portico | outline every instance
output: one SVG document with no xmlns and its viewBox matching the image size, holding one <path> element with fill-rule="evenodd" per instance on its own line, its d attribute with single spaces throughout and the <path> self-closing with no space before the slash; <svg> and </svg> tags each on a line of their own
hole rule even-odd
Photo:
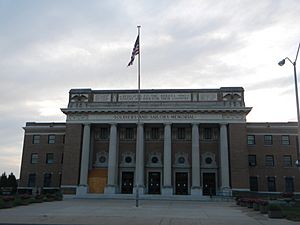
<svg viewBox="0 0 300 225">
<path fill-rule="evenodd" d="M 207 193 L 207 187 L 203 187 L 204 182 L 215 180 L 210 188 L 217 192 L 230 193 L 231 187 L 230 183 L 228 129 L 228 125 L 233 123 L 245 123 L 245 117 L 251 109 L 245 107 L 243 99 L 243 88 L 223 88 L 219 89 L 199 90 L 190 89 L 184 90 L 141 90 L 141 119 L 137 124 L 137 91 L 94 91 L 87 89 L 71 90 L 68 108 L 62 110 L 67 116 L 67 124 L 82 124 L 81 165 L 76 195 L 83 195 L 91 192 L 94 188 L 89 188 L 90 185 L 99 185 L 89 181 L 89 174 L 95 171 L 102 171 L 98 178 L 106 181 L 103 194 L 133 194 L 138 186 L 139 194 L 155 194 L 167 196 L 184 194 L 199 196 Z"/>
</svg>

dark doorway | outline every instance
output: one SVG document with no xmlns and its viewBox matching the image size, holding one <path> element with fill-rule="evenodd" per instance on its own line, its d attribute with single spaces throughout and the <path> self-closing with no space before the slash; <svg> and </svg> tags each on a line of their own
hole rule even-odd
<svg viewBox="0 0 300 225">
<path fill-rule="evenodd" d="M 203 195 L 216 195 L 216 188 L 215 173 L 203 173 Z"/>
<path fill-rule="evenodd" d="M 188 173 L 186 172 L 177 172 L 175 176 L 176 190 L 176 195 L 188 195 Z"/>
<path fill-rule="evenodd" d="M 134 172 L 122 172 L 122 182 L 121 193 L 124 194 L 132 194 L 133 192 Z"/>
<path fill-rule="evenodd" d="M 160 172 L 149 172 L 148 181 L 148 194 L 160 194 Z"/>
</svg>

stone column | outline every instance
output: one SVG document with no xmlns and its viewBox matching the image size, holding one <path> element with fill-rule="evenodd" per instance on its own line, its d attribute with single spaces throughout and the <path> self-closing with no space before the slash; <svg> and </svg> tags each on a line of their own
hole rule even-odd
<svg viewBox="0 0 300 225">
<path fill-rule="evenodd" d="M 191 195 L 202 195 L 202 193 L 200 185 L 200 158 L 199 135 L 199 124 L 195 123 L 193 124 L 192 125 L 192 180 Z"/>
<path fill-rule="evenodd" d="M 164 129 L 164 164 L 163 170 L 164 174 L 163 175 L 163 182 L 162 195 L 168 196 L 173 194 L 173 190 L 171 181 L 172 173 L 172 163 L 171 144 L 171 123 L 166 123 Z"/>
<path fill-rule="evenodd" d="M 134 191 L 136 192 L 136 188 L 138 188 L 139 192 L 139 194 L 144 194 L 144 128 L 143 123 L 138 123 L 137 128 L 136 147 L 136 169 L 135 174 L 136 182 L 135 180 L 136 186 Z"/>
<path fill-rule="evenodd" d="M 223 193 L 224 194 L 229 194 L 230 190 L 229 177 L 229 156 L 228 145 L 227 128 L 227 124 L 220 124 L 220 151 L 221 175 L 221 190 Z"/>
<path fill-rule="evenodd" d="M 82 145 L 81 159 L 80 178 L 79 187 L 77 188 L 76 195 L 82 195 L 87 194 L 88 188 L 88 172 L 89 162 L 90 142 L 90 124 L 86 123 L 88 124 L 84 124 L 83 136 Z"/>
<path fill-rule="evenodd" d="M 117 174 L 118 168 L 117 149 L 117 125 L 115 124 L 111 124 L 110 131 L 109 149 L 108 168 L 108 182 L 106 187 L 105 188 L 104 193 L 107 194 L 115 194 L 117 190 Z"/>
</svg>

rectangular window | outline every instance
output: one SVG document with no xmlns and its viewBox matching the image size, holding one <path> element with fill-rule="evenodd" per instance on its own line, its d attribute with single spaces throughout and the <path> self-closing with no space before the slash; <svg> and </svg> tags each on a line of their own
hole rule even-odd
<svg viewBox="0 0 300 225">
<path fill-rule="evenodd" d="M 213 139 L 212 138 L 212 129 L 210 128 L 204 128 L 204 139 L 209 140 Z"/>
<path fill-rule="evenodd" d="M 40 135 L 33 135 L 32 143 L 35 144 L 39 144 L 40 142 Z"/>
<path fill-rule="evenodd" d="M 105 140 L 109 139 L 109 129 L 106 127 L 101 127 L 100 130 L 100 138 L 101 140 Z"/>
<path fill-rule="evenodd" d="M 282 135 L 281 138 L 281 144 L 284 145 L 289 145 L 290 143 L 289 135 Z"/>
<path fill-rule="evenodd" d="M 249 183 L 250 181 L 250 191 L 258 191 L 258 178 L 255 176 L 251 176 L 250 179 Z"/>
<path fill-rule="evenodd" d="M 292 177 L 285 177 L 285 192 L 294 192 L 294 178 Z"/>
<path fill-rule="evenodd" d="M 250 167 L 255 167 L 256 165 L 256 155 L 248 155 L 248 163 Z"/>
<path fill-rule="evenodd" d="M 273 144 L 272 135 L 264 135 L 264 145 L 272 145 Z"/>
<path fill-rule="evenodd" d="M 247 135 L 247 144 L 250 145 L 255 145 L 255 135 Z"/>
<path fill-rule="evenodd" d="M 272 155 L 266 155 L 265 158 L 265 166 L 268 167 L 274 167 L 274 156 Z"/>
<path fill-rule="evenodd" d="M 292 167 L 292 156 L 290 155 L 284 155 L 283 157 L 283 161 L 284 167 Z"/>
<path fill-rule="evenodd" d="M 129 140 L 133 140 L 134 138 L 134 129 L 132 128 L 126 128 L 125 131 L 125 139 Z"/>
<path fill-rule="evenodd" d="M 36 153 L 32 153 L 31 156 L 31 164 L 37 164 L 38 162 L 38 154 Z"/>
<path fill-rule="evenodd" d="M 160 137 L 159 133 L 160 134 L 159 132 L 159 128 L 155 128 L 157 127 L 153 128 L 155 127 L 151 128 L 151 139 L 155 140 L 159 139 L 159 135 Z"/>
<path fill-rule="evenodd" d="M 268 177 L 267 179 L 268 187 L 268 191 L 271 192 L 275 192 L 276 190 L 276 186 L 275 177 Z"/>
<path fill-rule="evenodd" d="M 185 128 L 183 128 L 179 127 L 177 130 L 177 139 L 185 139 Z"/>
<path fill-rule="evenodd" d="M 56 138 L 56 136 L 54 135 L 49 135 L 48 138 L 48 144 L 55 144 Z"/>
<path fill-rule="evenodd" d="M 50 187 L 51 186 L 51 182 L 52 174 L 50 173 L 45 173 L 44 175 L 44 179 L 43 186 L 46 187 Z"/>
<path fill-rule="evenodd" d="M 35 173 L 31 173 L 30 175 L 29 173 L 28 180 L 28 187 L 35 187 L 36 185 L 36 174 Z"/>
<path fill-rule="evenodd" d="M 52 153 L 47 153 L 46 156 L 46 164 L 53 164 L 54 162 L 54 154 Z"/>
</svg>

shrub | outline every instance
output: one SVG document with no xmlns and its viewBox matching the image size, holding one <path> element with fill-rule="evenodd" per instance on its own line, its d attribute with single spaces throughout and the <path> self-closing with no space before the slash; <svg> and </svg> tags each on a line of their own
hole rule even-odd
<svg viewBox="0 0 300 225">
<path fill-rule="evenodd" d="M 273 204 L 275 203 L 269 205 L 269 211 L 281 211 L 282 209 L 280 205 L 278 204 Z"/>
</svg>

